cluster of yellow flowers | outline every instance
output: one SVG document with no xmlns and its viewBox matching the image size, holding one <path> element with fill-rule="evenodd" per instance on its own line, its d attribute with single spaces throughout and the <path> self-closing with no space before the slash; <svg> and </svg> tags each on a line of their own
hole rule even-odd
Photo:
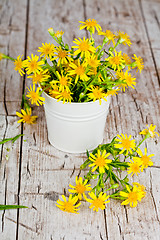
<svg viewBox="0 0 160 240">
<path fill-rule="evenodd" d="M 58 47 L 52 43 L 42 43 L 42 46 L 38 48 L 38 52 L 40 52 L 40 57 L 32 54 L 22 61 L 22 56 L 19 56 L 15 59 L 4 54 L 0 54 L 0 59 L 5 58 L 14 60 L 15 70 L 19 72 L 21 76 L 26 73 L 32 79 L 33 85 L 29 87 L 26 96 L 31 102 L 31 104 L 42 105 L 45 100 L 41 95 L 43 91 L 59 101 L 68 102 L 85 102 L 99 100 L 101 105 L 101 99 L 106 100 L 106 96 L 116 95 L 120 91 L 125 91 L 125 88 L 132 87 L 133 89 L 136 84 L 136 78 L 129 73 L 130 69 L 137 68 L 140 72 L 144 67 L 142 58 L 133 54 L 132 60 L 126 53 L 116 50 L 116 47 L 121 44 L 130 46 L 131 42 L 129 37 L 127 34 L 120 31 L 114 33 L 109 30 L 102 31 L 102 29 L 95 19 L 89 19 L 84 22 L 80 22 L 80 30 L 86 28 L 90 34 L 90 38 L 78 38 L 73 41 L 74 45 L 69 50 L 69 46 L 62 41 L 62 35 L 65 33 L 61 31 L 54 32 L 53 28 L 48 29 L 49 33 L 58 44 Z M 25 100 L 26 104 L 23 111 L 17 114 L 21 119 L 20 121 L 24 123 L 34 123 L 37 117 L 38 116 L 32 116 L 31 107 L 27 104 L 27 100 Z M 95 47 L 95 41 L 93 35 L 96 31 L 98 35 L 103 36 L 101 45 Z M 106 44 L 111 44 L 106 51 L 105 47 Z M 39 86 L 35 87 L 37 83 Z"/>
<path fill-rule="evenodd" d="M 99 146 L 91 153 L 87 153 L 88 158 L 81 167 L 82 170 L 88 166 L 89 170 L 86 176 L 84 176 L 84 181 L 81 176 L 79 178 L 76 176 L 75 186 L 69 185 L 71 189 L 69 189 L 70 194 L 68 200 L 62 194 L 63 201 L 58 199 L 56 206 L 65 212 L 78 213 L 82 198 L 91 204 L 89 208 L 93 208 L 94 211 L 102 210 L 106 208 L 106 203 L 110 202 L 109 198 L 117 199 L 122 201 L 121 205 L 126 205 L 128 204 L 132 207 L 136 207 L 139 202 L 144 198 L 146 194 L 144 186 L 134 181 L 131 186 L 129 183 L 129 174 L 132 173 L 132 175 L 140 173 L 143 169 L 153 165 L 151 158 L 154 154 L 147 155 L 147 151 L 146 147 L 143 154 L 139 147 L 147 138 L 151 137 L 151 138 L 155 137 L 155 134 L 159 135 L 155 130 L 155 125 L 152 124 L 139 133 L 145 136 L 140 142 L 136 144 L 134 139 L 131 139 L 131 134 L 129 137 L 125 134 L 117 135 L 111 142 L 107 144 L 103 144 Z M 114 168 L 118 172 L 125 170 L 127 170 L 127 174 L 125 178 L 121 179 L 114 171 Z M 97 185 L 92 188 L 90 182 L 93 179 L 98 179 Z M 120 155 L 124 156 L 124 161 L 120 161 Z M 105 193 L 110 190 L 113 192 L 109 195 Z M 128 157 L 130 158 L 130 162 L 125 161 Z M 114 193 L 112 190 L 116 189 Z M 111 159 L 107 158 L 110 156 Z M 89 197 L 86 196 L 87 193 Z"/>
</svg>

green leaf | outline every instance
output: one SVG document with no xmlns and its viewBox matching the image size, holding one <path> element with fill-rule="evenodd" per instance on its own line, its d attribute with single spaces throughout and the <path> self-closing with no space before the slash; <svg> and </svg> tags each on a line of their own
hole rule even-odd
<svg viewBox="0 0 160 240">
<path fill-rule="evenodd" d="M 17 205 L 0 205 L 0 210 L 14 209 L 23 208 L 27 208 L 29 207 Z"/>
<path fill-rule="evenodd" d="M 7 142 L 12 140 L 12 138 L 5 138 L 7 139 L 3 139 L 0 143 L 1 144 L 3 144 Z"/>
<path fill-rule="evenodd" d="M 3 144 L 9 141 L 12 141 L 13 144 L 19 137 L 24 136 L 24 134 L 20 134 L 12 138 L 6 138 L 1 141 L 0 140 L 0 144 Z"/>
<path fill-rule="evenodd" d="M 24 136 L 24 134 L 20 134 L 12 138 L 12 143 L 14 143 L 19 137 Z"/>
</svg>

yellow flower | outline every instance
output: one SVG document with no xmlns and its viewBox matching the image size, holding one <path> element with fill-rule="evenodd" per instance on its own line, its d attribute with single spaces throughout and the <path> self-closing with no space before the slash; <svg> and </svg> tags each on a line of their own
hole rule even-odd
<svg viewBox="0 0 160 240">
<path fill-rule="evenodd" d="M 56 31 L 55 33 L 55 37 L 59 38 L 65 33 L 61 31 L 60 31 Z"/>
<path fill-rule="evenodd" d="M 119 39 L 119 43 L 121 43 L 125 45 L 127 44 L 129 46 L 132 44 L 130 40 L 128 35 L 126 33 L 119 31 L 117 36 L 115 37 Z"/>
<path fill-rule="evenodd" d="M 145 186 L 140 184 L 136 182 L 131 183 L 134 185 L 132 186 L 137 186 L 138 190 L 139 191 L 143 193 L 145 195 L 143 196 L 144 198 L 146 194 L 145 190 Z"/>
<path fill-rule="evenodd" d="M 86 75 L 85 71 L 86 73 L 86 63 L 84 63 L 80 64 L 80 62 L 78 58 L 77 65 L 74 63 L 70 63 L 70 64 L 69 66 L 73 69 L 69 71 L 68 74 L 69 75 L 76 75 L 75 82 L 76 84 L 77 82 L 79 77 L 82 81 L 88 81 L 89 79 L 90 78 Z"/>
<path fill-rule="evenodd" d="M 85 198 L 87 202 L 91 203 L 91 206 L 88 208 L 93 208 L 93 211 L 97 211 L 97 213 L 99 209 L 104 210 L 105 208 L 105 204 L 110 202 L 110 200 L 107 201 L 107 199 L 110 197 L 106 195 L 106 193 L 101 192 L 98 197 L 92 192 L 91 192 L 87 194 L 89 194 L 89 196 L 93 199 Z"/>
<path fill-rule="evenodd" d="M 16 72 L 17 70 L 22 77 L 24 73 L 23 69 L 24 71 L 24 65 L 22 59 L 23 54 L 21 57 L 20 54 L 14 62 Z"/>
<path fill-rule="evenodd" d="M 56 56 L 52 58 L 51 61 L 56 60 L 54 59 L 58 59 L 58 63 L 57 66 L 60 66 L 60 64 L 67 64 L 67 63 L 72 61 L 71 57 L 67 56 L 70 54 L 69 51 L 63 50 L 61 47 L 61 46 L 57 47 L 56 46 L 55 53 L 52 55 Z"/>
<path fill-rule="evenodd" d="M 131 64 L 131 60 L 129 56 L 125 53 L 122 54 L 124 55 L 122 55 L 126 65 L 130 65 Z"/>
<path fill-rule="evenodd" d="M 5 55 L 4 54 L 0 52 L 0 62 L 4 57 Z"/>
<path fill-rule="evenodd" d="M 50 44 L 49 42 L 49 44 L 47 43 L 43 44 L 45 43 L 42 43 L 42 47 L 39 47 L 39 48 L 38 52 L 42 52 L 41 53 L 40 57 L 44 56 L 44 58 L 51 58 L 53 55 L 55 48 L 54 44 Z"/>
<path fill-rule="evenodd" d="M 83 57 L 83 56 L 87 58 L 88 57 L 90 56 L 90 53 L 95 53 L 96 49 L 93 47 L 91 42 L 89 42 L 89 39 L 85 39 L 85 38 L 84 36 L 83 41 L 80 37 L 78 41 L 78 39 L 74 39 L 76 40 L 72 42 L 76 44 L 79 46 L 72 46 L 72 48 L 77 48 L 79 49 L 75 51 L 74 54 L 74 55 L 78 55 L 80 53 L 81 55 L 79 56 Z"/>
<path fill-rule="evenodd" d="M 120 192 L 120 196 L 121 196 L 127 199 L 125 200 L 121 203 L 121 205 L 125 205 L 130 204 L 131 207 L 136 207 L 139 200 L 140 202 L 141 200 L 144 196 L 144 191 L 139 188 L 141 187 L 136 187 L 138 186 L 134 185 L 132 191 L 130 189 L 128 185 L 126 185 L 126 188 L 127 192 L 121 191 Z"/>
<path fill-rule="evenodd" d="M 121 152 L 118 154 L 122 154 L 125 150 L 126 152 L 125 156 L 126 154 L 127 156 L 129 151 L 132 155 L 132 150 L 135 150 L 136 147 L 135 140 L 130 140 L 131 138 L 131 134 L 128 138 L 126 133 L 124 136 L 124 134 L 120 134 L 123 136 L 118 135 L 116 136 L 120 138 L 121 139 L 117 139 L 115 140 L 121 142 L 119 143 L 114 145 L 116 149 L 117 148 L 123 148 Z"/>
<path fill-rule="evenodd" d="M 132 158 L 135 160 L 133 161 L 129 160 L 131 161 L 128 163 L 129 167 L 127 173 L 128 171 L 128 174 L 132 173 L 131 176 L 135 175 L 134 174 L 138 175 L 136 174 L 140 173 L 141 167 L 141 161 L 138 159 Z"/>
<path fill-rule="evenodd" d="M 40 91 L 40 87 L 39 86 L 35 92 L 35 85 L 33 85 L 33 90 L 31 86 L 30 85 L 30 89 L 28 88 L 27 88 L 29 91 L 27 95 L 26 95 L 29 99 L 31 102 L 31 104 L 36 104 L 38 106 L 44 104 L 45 98 L 44 98 L 40 96 L 40 92 L 38 91 Z"/>
<path fill-rule="evenodd" d="M 22 109 L 21 108 L 21 113 L 17 112 L 16 111 L 17 116 L 21 118 L 22 119 L 18 120 L 18 123 L 23 122 L 23 123 L 32 124 L 36 123 L 36 120 L 38 116 L 30 116 L 32 115 L 32 111 L 31 108 L 27 108 L 26 111 Z"/>
<path fill-rule="evenodd" d="M 48 31 L 52 37 L 53 36 L 54 36 L 55 33 L 54 32 L 53 28 L 51 26 L 48 30 Z"/>
<path fill-rule="evenodd" d="M 87 58 L 85 60 L 86 63 L 93 68 L 97 68 L 101 63 L 100 64 L 100 60 L 98 60 L 96 55 L 93 54 L 91 55 Z"/>
<path fill-rule="evenodd" d="M 126 89 L 127 85 L 125 81 L 125 78 L 124 73 L 121 69 L 120 71 L 116 71 L 116 75 L 118 79 L 122 81 L 122 83 L 118 84 L 118 86 L 122 92 L 122 89 L 125 93 L 125 87 Z"/>
<path fill-rule="evenodd" d="M 99 103 L 101 104 L 103 98 L 106 102 L 107 101 L 106 96 L 106 95 L 103 91 L 103 89 L 96 86 L 95 88 L 95 86 L 91 86 L 91 87 L 87 89 L 92 92 L 87 94 L 90 100 L 91 98 L 93 101 L 93 102 L 99 99 Z"/>
<path fill-rule="evenodd" d="M 49 90 L 49 95 L 54 98 L 59 94 L 59 87 L 57 85 L 50 82 L 50 83 L 52 87 L 53 88 Z"/>
<path fill-rule="evenodd" d="M 72 98 L 70 90 L 64 89 L 64 91 L 62 92 L 57 93 L 55 97 L 57 99 L 59 100 L 57 101 L 63 101 L 63 103 L 68 102 L 66 103 L 70 102 L 71 103 Z"/>
<path fill-rule="evenodd" d="M 93 173 L 98 167 L 99 169 L 99 173 L 104 173 L 106 168 L 108 171 L 109 167 L 108 164 L 112 162 L 112 160 L 107 158 L 109 157 L 108 156 L 111 154 L 109 153 L 106 154 L 106 150 L 103 150 L 102 154 L 101 151 L 98 149 L 97 153 L 94 155 L 91 153 L 90 152 L 89 161 L 90 159 L 93 163 L 89 165 L 89 167 L 93 167 L 94 165 L 94 168 L 92 170 Z"/>
<path fill-rule="evenodd" d="M 128 86 L 134 88 L 132 89 L 136 89 L 134 87 L 136 84 L 135 79 L 136 81 L 136 78 L 131 76 L 131 75 L 132 74 L 128 73 L 128 69 L 124 74 L 124 79 L 127 85 Z"/>
<path fill-rule="evenodd" d="M 24 65 L 24 67 L 26 67 L 27 74 L 35 73 L 35 74 L 40 72 L 41 70 L 42 72 L 42 68 L 41 65 L 45 64 L 44 63 L 44 61 L 38 61 L 39 58 L 36 54 L 35 57 L 32 53 L 31 55 L 31 58 L 28 56 L 26 60 L 23 61 Z"/>
<path fill-rule="evenodd" d="M 149 135 L 147 136 L 154 138 L 156 133 L 159 137 L 159 133 L 158 133 L 154 131 L 156 127 L 157 126 L 152 124 L 149 126 L 150 125 L 145 125 L 149 128 L 147 129 L 142 130 L 139 134 L 145 135 Z"/>
<path fill-rule="evenodd" d="M 142 168 L 141 169 L 143 172 L 143 169 L 149 167 L 147 166 L 152 166 L 153 164 L 152 160 L 151 162 L 151 157 L 155 156 L 153 155 L 155 154 L 151 154 L 147 156 L 147 148 L 145 148 L 144 152 L 146 153 L 143 154 L 140 148 L 138 148 L 137 153 L 138 153 L 140 157 L 134 157 L 134 159 L 141 161 Z"/>
<path fill-rule="evenodd" d="M 88 180 L 86 179 L 83 183 L 82 177 L 79 177 L 79 180 L 78 178 L 76 175 L 76 186 L 72 186 L 71 183 L 69 186 L 74 189 L 69 189 L 69 192 L 78 194 L 78 199 L 81 200 L 82 200 L 82 195 L 85 196 L 85 191 L 91 191 L 92 189 L 90 184 L 87 184 Z"/>
<path fill-rule="evenodd" d="M 58 78 L 58 80 L 53 80 L 49 83 L 51 84 L 54 83 L 58 83 L 59 85 L 59 91 L 62 92 L 65 90 L 63 89 L 68 89 L 69 91 L 69 86 L 71 83 L 71 79 L 67 76 L 69 75 L 64 76 L 63 73 L 64 72 L 61 72 L 61 76 L 58 71 L 56 71 Z"/>
<path fill-rule="evenodd" d="M 88 30 L 92 33 L 94 34 L 95 32 L 95 27 L 97 31 L 101 30 L 101 26 L 99 25 L 95 19 L 90 20 L 92 19 L 88 19 L 84 22 L 82 21 L 78 21 L 83 24 L 81 25 L 80 26 L 80 30 L 85 29 L 83 28 L 87 28 L 87 30 Z"/>
<path fill-rule="evenodd" d="M 121 71 L 117 71 L 116 74 L 117 77 L 122 81 L 123 81 L 122 83 L 117 86 L 122 87 L 123 91 L 125 91 L 125 87 L 132 87 L 133 89 L 136 87 L 134 87 L 136 84 L 136 80 L 135 82 L 136 78 L 133 76 L 132 78 L 132 76 L 129 72 L 128 74 L 128 70 L 125 72 L 124 73 L 121 69 Z"/>
<path fill-rule="evenodd" d="M 111 66 L 114 70 L 115 72 L 115 70 L 119 70 L 119 71 L 125 66 L 125 62 L 121 54 L 121 50 L 119 53 L 115 50 L 114 49 L 115 55 L 111 52 L 110 51 L 111 56 L 110 56 L 106 59 L 105 60 L 109 62 Z"/>
<path fill-rule="evenodd" d="M 100 31 L 99 30 L 98 35 L 102 35 L 105 36 L 105 37 L 107 41 L 109 45 L 112 40 L 113 44 L 115 44 L 114 39 L 115 39 L 115 35 L 109 30 L 104 31 L 106 32 Z"/>
<path fill-rule="evenodd" d="M 78 197 L 76 196 L 72 197 L 72 194 L 70 194 L 69 197 L 68 201 L 67 201 L 65 196 L 63 195 L 62 194 L 63 201 L 62 201 L 59 199 L 58 198 L 56 206 L 62 210 L 62 211 L 72 213 L 78 213 L 77 210 L 78 212 L 80 208 L 77 207 L 79 207 L 81 203 L 78 203 L 77 205 Z"/>
<path fill-rule="evenodd" d="M 28 78 L 32 78 L 33 84 L 42 83 L 40 82 L 47 81 L 51 76 L 46 73 L 48 73 L 48 69 L 45 70 L 43 70 L 36 74 L 34 74 L 30 76 L 26 77 Z"/>
<path fill-rule="evenodd" d="M 105 95 L 108 96 L 113 96 L 111 95 L 117 96 L 115 95 L 119 93 L 117 92 L 121 89 L 118 88 L 116 89 L 108 90 L 107 94 Z"/>
<path fill-rule="evenodd" d="M 139 68 L 140 74 L 143 69 L 144 69 L 143 60 L 141 57 L 137 57 L 135 53 L 133 58 L 132 56 L 132 60 L 133 59 L 136 61 L 132 63 L 132 68 L 138 67 L 137 68 L 137 72 Z"/>
</svg>

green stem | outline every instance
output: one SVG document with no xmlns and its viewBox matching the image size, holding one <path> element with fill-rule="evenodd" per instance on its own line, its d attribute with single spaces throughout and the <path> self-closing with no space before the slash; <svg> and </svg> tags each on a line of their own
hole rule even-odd
<svg viewBox="0 0 160 240">
<path fill-rule="evenodd" d="M 4 54 L 3 55 L 4 60 L 5 59 L 8 59 L 13 61 L 17 60 L 13 58 Z"/>
<path fill-rule="evenodd" d="M 100 70 L 99 70 L 97 74 L 95 76 L 91 82 L 90 80 L 90 82 L 86 87 L 83 93 L 83 96 L 80 96 L 79 101 L 80 102 L 83 97 L 85 97 L 86 92 L 87 92 L 90 85 L 94 83 L 94 82 L 97 78 L 99 76 L 100 72 L 107 68 L 107 66 L 105 66 Z"/>
<path fill-rule="evenodd" d="M 144 139 L 141 140 L 138 145 L 133 152 L 132 155 L 135 153 L 136 153 L 136 152 L 139 147 L 148 137 L 147 134 L 144 138 Z M 126 159 L 131 156 L 129 155 L 124 159 Z"/>
<path fill-rule="evenodd" d="M 55 74 L 57 78 L 58 78 L 57 74 L 53 67 L 51 67 L 47 62 L 46 64 L 47 68 Z"/>
</svg>

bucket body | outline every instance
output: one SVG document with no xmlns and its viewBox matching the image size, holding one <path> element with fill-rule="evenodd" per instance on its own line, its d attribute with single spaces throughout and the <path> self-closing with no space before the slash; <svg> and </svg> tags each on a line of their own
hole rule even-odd
<svg viewBox="0 0 160 240">
<path fill-rule="evenodd" d="M 45 102 L 44 106 L 47 124 L 48 132 L 48 139 L 51 144 L 56 148 L 65 152 L 74 153 L 81 153 L 92 150 L 98 146 L 103 141 L 103 137 L 106 119 L 107 114 L 109 109 L 110 97 L 107 98 L 107 102 L 103 100 L 100 106 L 99 100 L 94 102 L 80 103 L 64 103 L 61 101 L 57 102 L 57 99 L 54 99 L 44 92 L 43 95 L 45 98 Z"/>
</svg>

